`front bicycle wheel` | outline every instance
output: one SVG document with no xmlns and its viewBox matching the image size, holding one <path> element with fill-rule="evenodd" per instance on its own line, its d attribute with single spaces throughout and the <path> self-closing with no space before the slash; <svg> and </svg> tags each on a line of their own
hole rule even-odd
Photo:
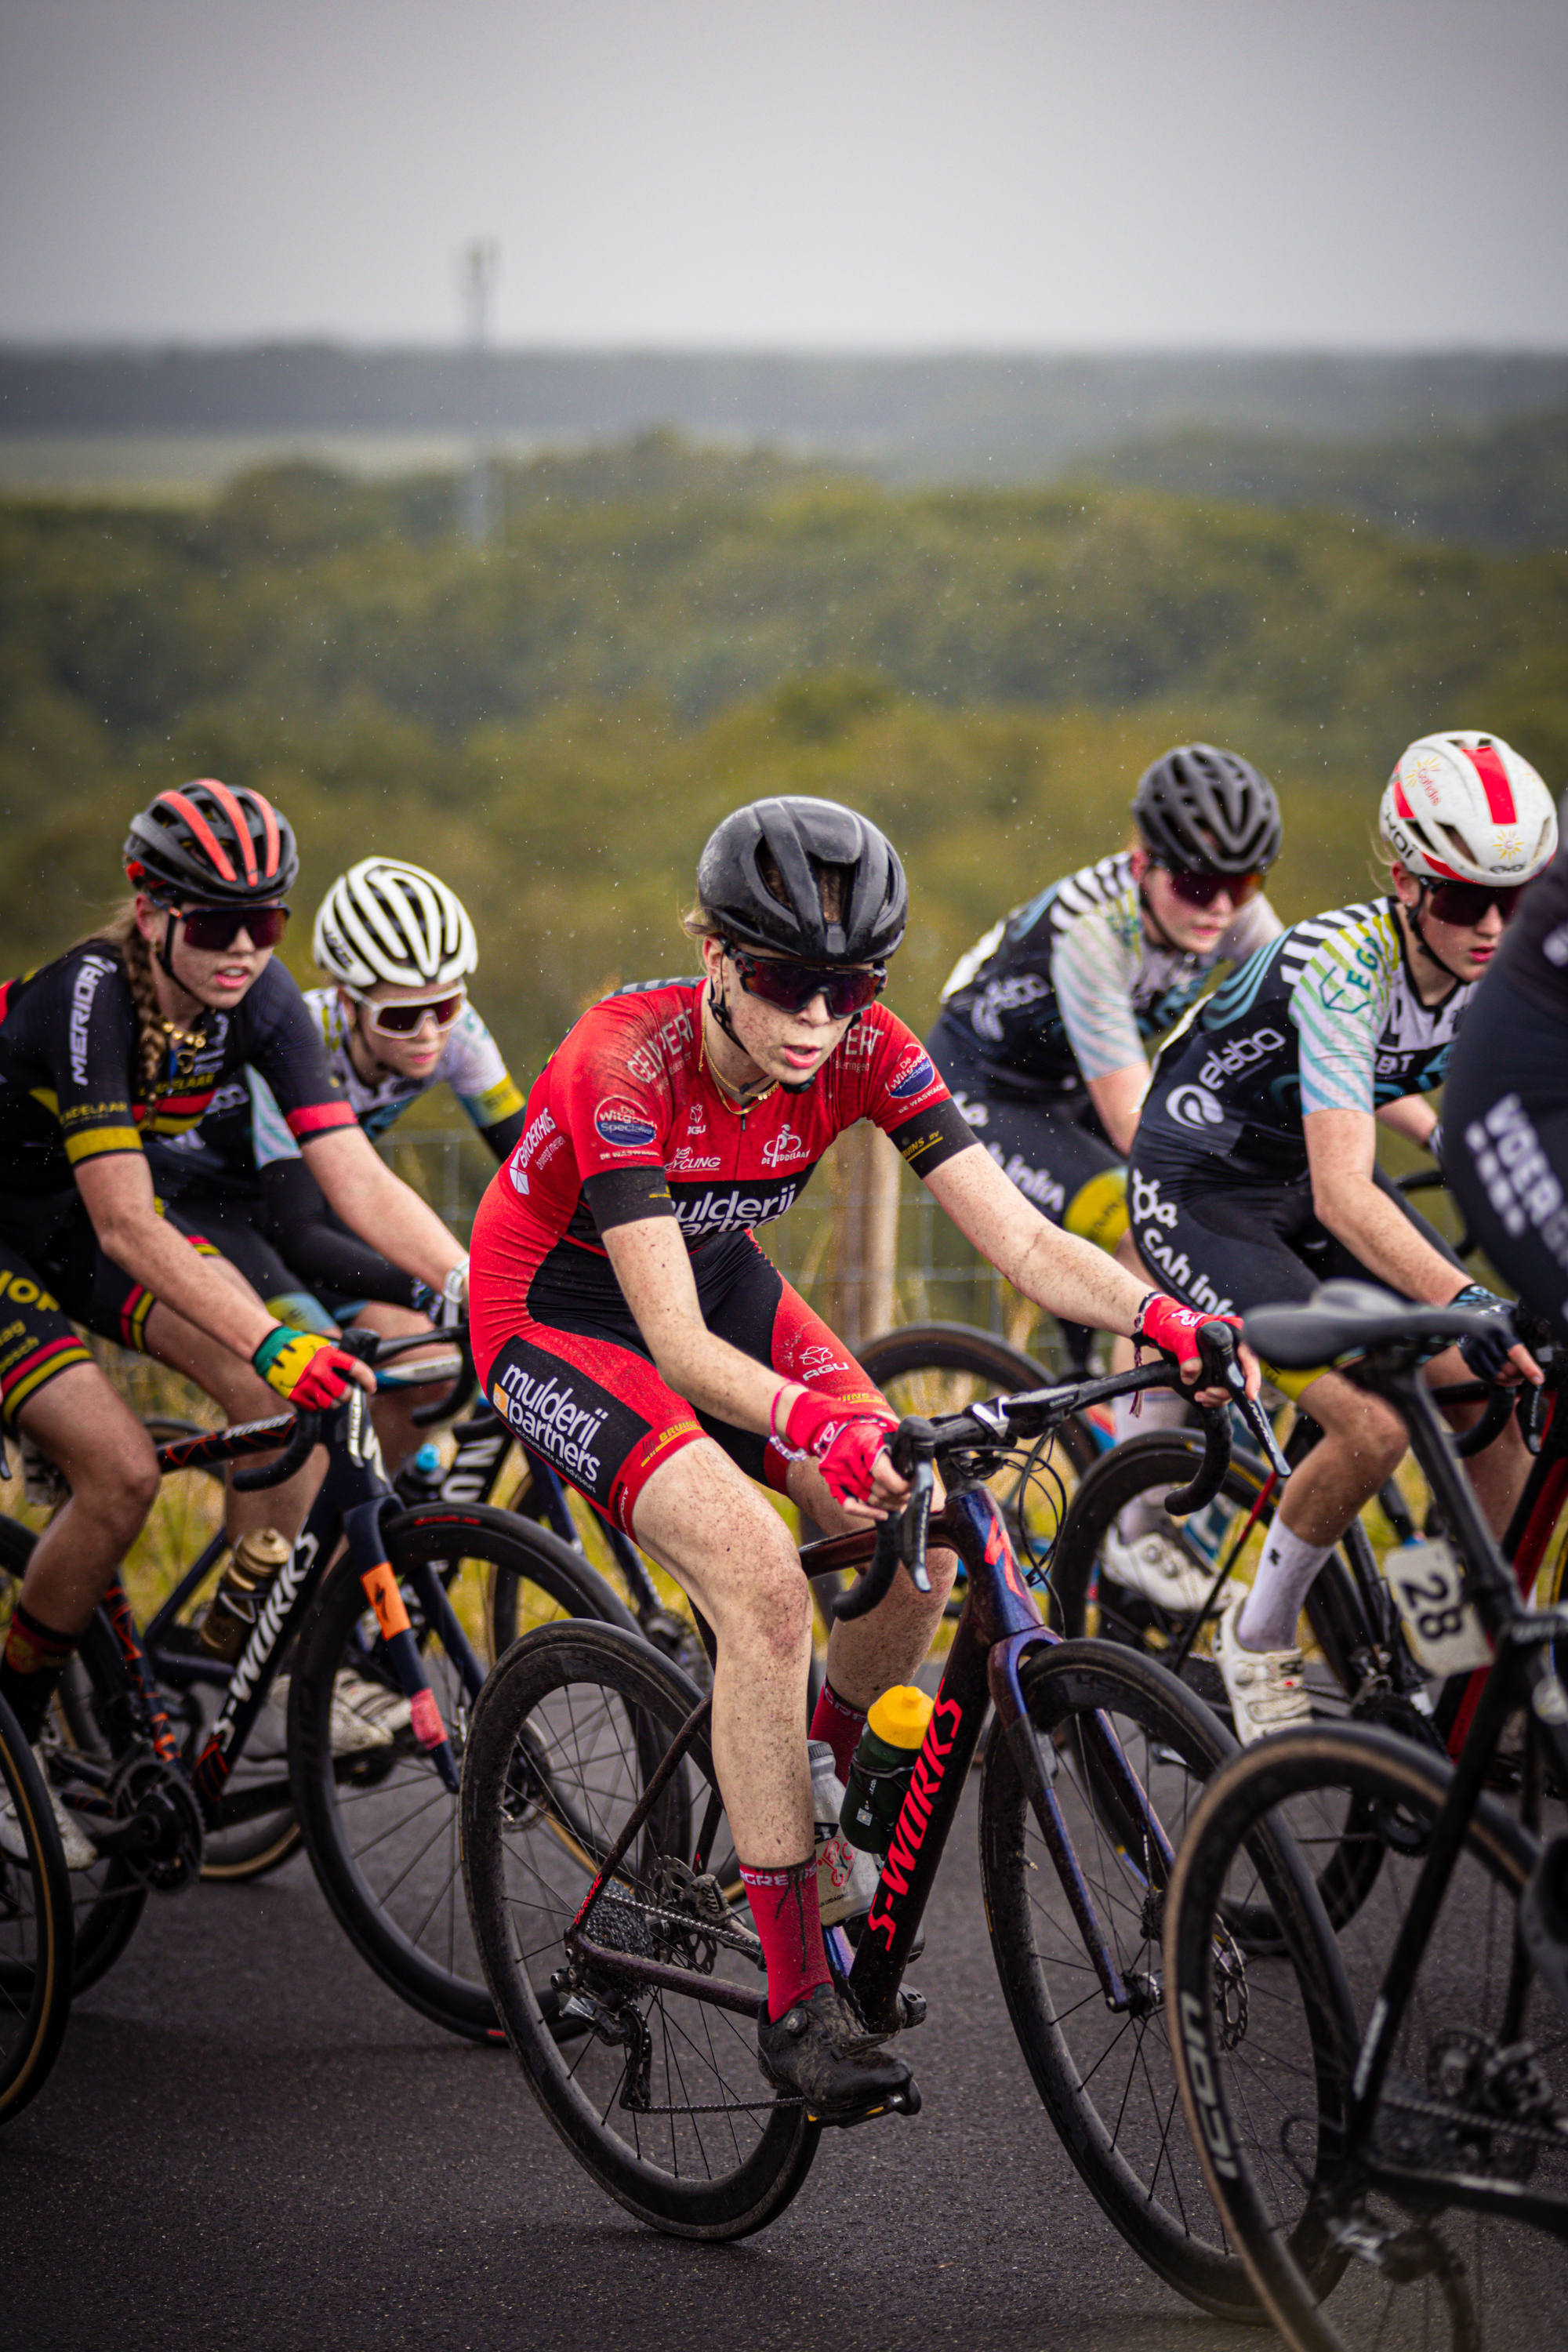
<svg viewBox="0 0 1568 2352">
<path fill-rule="evenodd" d="M 976 1400 L 1047 1387 L 1057 1376 L 1038 1362 L 987 1332 L 963 1325 L 936 1323 L 899 1328 L 871 1340 L 859 1352 L 859 1362 L 900 1417 L 913 1414 L 929 1419 L 966 1411 Z M 1069 1416 L 1059 1424 L 1026 1486 L 1017 1466 L 1006 1465 L 988 1482 L 1022 1557 L 1046 1558 L 1052 1549 L 1078 1486 L 1110 1441 L 1110 1431 L 1081 1416 Z M 957 1617 L 965 1590 L 961 1579 L 949 1607 L 949 1616 Z"/>
<path fill-rule="evenodd" d="M 462 1792 L 463 1858 L 474 1932 L 494 2001 L 519 2063 L 555 2130 L 600 2186 L 642 2221 L 678 2236 L 721 2241 L 749 2234 L 773 2220 L 801 2187 L 820 2137 L 801 2103 L 775 2096 L 758 2071 L 753 2015 L 574 1959 L 564 1941 L 599 1868 L 699 1697 L 695 1685 L 641 1641 L 611 1627 L 542 1629 L 513 1647 L 486 1685 L 473 1716 Z M 695 1739 L 584 1924 L 595 1942 L 708 1977 L 716 1994 L 763 1992 L 761 1950 L 723 1866 L 731 1845 L 706 1738 Z"/>
<path fill-rule="evenodd" d="M 11 2120 L 40 2090 L 58 2052 L 68 2019 L 74 1963 L 71 1891 L 60 1840 L 41 1772 L 8 1705 L 0 1698 L 0 2126 Z"/>
<path fill-rule="evenodd" d="M 1517 1903 L 1533 1860 L 1533 1842 L 1492 1799 L 1480 1799 L 1408 1979 L 1386 2073 L 1364 2126 L 1351 2126 L 1365 2034 L 1389 1991 L 1388 1970 L 1452 1776 L 1445 1762 L 1379 1729 L 1321 1726 L 1257 1742 L 1216 1777 L 1194 1813 L 1166 1906 L 1167 1999 L 1183 2101 L 1212 2193 L 1275 2322 L 1299 2352 L 1489 2352 L 1548 2341 L 1561 2326 L 1568 2239 L 1568 2021 L 1527 1971 L 1516 1934 Z M 1383 1862 L 1372 1895 L 1336 1930 L 1317 1895 L 1313 1859 L 1352 1802 L 1372 1818 Z M 1249 1950 L 1228 1922 L 1262 1905 L 1279 1925 L 1272 1946 Z"/>
<path fill-rule="evenodd" d="M 1258 2299 L 1218 2221 L 1182 2125 L 1160 2001 L 1159 1953 L 1167 1868 L 1147 1817 L 1119 1783 L 1105 1742 L 1117 1742 L 1170 1846 L 1178 1846 L 1200 1790 L 1235 1746 L 1210 1711 L 1159 1666 L 1106 1643 L 1088 1641 L 1035 1653 L 1026 1667 L 1023 1686 L 1076 1862 L 1130 2000 L 1113 2011 L 1006 1738 L 988 1741 L 981 1790 L 981 1854 L 992 1947 L 1015 2030 L 1048 2116 L 1088 2186 L 1121 2235 L 1172 2287 L 1205 2309 L 1228 2319 L 1260 2318 Z"/>
<path fill-rule="evenodd" d="M 405 1701 L 361 1583 L 344 1559 L 328 1575 L 300 1641 L 289 1706 L 289 1754 L 296 1805 L 312 1864 L 337 1919 L 372 1969 L 419 2012 L 468 2039 L 499 2039 L 499 2027 L 474 1948 L 460 1885 L 457 1805 L 414 1733 Z M 436 1502 L 387 1518 L 382 1531 L 441 1717 L 459 1761 L 479 1683 L 495 1664 L 496 1592 L 503 1583 L 502 1639 L 569 1617 L 632 1624 L 622 1605 L 582 1559 L 548 1532 L 501 1510 Z M 445 1621 L 431 1601 L 435 1587 L 450 1614 Z"/>
</svg>

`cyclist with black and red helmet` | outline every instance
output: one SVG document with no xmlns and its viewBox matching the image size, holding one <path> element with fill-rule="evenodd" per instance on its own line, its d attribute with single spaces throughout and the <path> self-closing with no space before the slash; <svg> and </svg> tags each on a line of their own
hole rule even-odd
<svg viewBox="0 0 1568 2352">
<path fill-rule="evenodd" d="M 769 1265 L 752 1236 L 793 1204 L 834 1137 L 863 1117 L 880 1126 L 965 1234 L 1027 1295 L 1056 1311 L 1177 1351 L 1195 1377 L 1195 1318 L 1138 1283 L 1100 1252 L 1047 1223 L 978 1144 L 921 1042 L 878 1001 L 908 919 L 907 884 L 896 852 L 876 827 L 837 803 L 795 797 L 759 801 L 726 818 L 704 847 L 688 929 L 702 949 L 701 977 L 614 993 L 582 1017 L 534 1084 L 520 1143 L 486 1193 L 473 1231 L 472 1328 L 476 1361 L 495 1406 L 521 1437 L 679 1581 L 717 1633 L 712 1750 L 769 1974 L 757 2044 L 764 2072 L 830 2119 L 862 2112 L 907 2078 L 900 2063 L 871 2047 L 831 1986 L 819 1930 L 804 1706 L 811 1643 L 810 1591 L 783 1523 L 751 1481 L 784 1491 L 829 1529 L 866 1524 L 907 1492 L 884 1450 L 894 1419 L 845 1346 Z M 929 1597 L 900 1579 L 877 1611 L 834 1630 L 812 1736 L 830 1741 L 842 1770 L 879 1692 L 912 1674 L 932 1638 L 955 1563 L 934 1559 Z"/>
<path fill-rule="evenodd" d="M 1048 1219 L 1110 1251 L 1125 1244 L 1127 1158 L 1150 1077 L 1150 1055 L 1224 968 L 1240 963 L 1278 936 L 1281 923 L 1262 890 L 1265 874 L 1280 851 L 1281 822 L 1274 789 L 1256 767 L 1235 753 L 1197 742 L 1168 751 L 1140 779 L 1132 803 L 1138 843 L 1050 886 L 1005 918 L 963 958 L 950 978 L 927 1045 L 966 1118 L 1004 1171 Z M 1168 1610 L 1198 1605 L 1211 1580 L 1172 1532 L 1156 1496 L 1128 1505 L 1107 1545 L 1107 1562 L 1120 1583 Z M 1117 1434 L 1184 1420 L 1186 1402 L 1162 1392 L 1114 1404 Z M 1068 1330 L 1064 1337 L 1081 1350 L 1091 1335 Z"/>
<path fill-rule="evenodd" d="M 158 1208 L 142 1135 L 177 1135 L 195 1126 L 216 1093 L 247 1065 L 262 1071 L 332 1206 L 438 1291 L 462 1256 L 440 1221 L 380 1162 L 328 1069 L 318 1033 L 294 981 L 273 958 L 299 863 L 290 828 L 259 793 L 205 779 L 161 793 L 133 820 L 123 857 L 135 895 L 107 925 L 56 960 L 0 990 L 0 1414 L 62 1472 L 70 1496 L 34 1549 L 0 1662 L 0 1686 L 30 1739 L 38 1738 L 51 1696 L 112 1570 L 138 1531 L 159 1483 L 148 1436 L 93 1361 L 73 1324 L 152 1355 L 197 1381 L 237 1421 L 273 1411 L 278 1394 L 307 1407 L 341 1402 L 346 1381 L 374 1387 L 365 1370 L 323 1338 L 285 1328 L 236 1275 Z M 229 1501 L 230 1536 L 262 1521 L 296 1532 L 312 1484 L 310 1472 L 282 1488 Z M 61 1822 L 78 1864 L 93 1855 L 68 1812 Z"/>
<path fill-rule="evenodd" d="M 1443 1083 L 1456 1038 L 1528 884 L 1548 864 L 1558 843 L 1555 810 L 1539 774 L 1500 737 L 1459 730 L 1420 738 L 1403 752 L 1381 800 L 1380 826 L 1390 861 L 1387 896 L 1299 922 L 1233 974 L 1166 1045 L 1140 1123 L 1130 1170 L 1132 1239 L 1149 1272 L 1197 1308 L 1237 1310 L 1306 1297 L 1330 1276 L 1374 1281 L 1414 1301 L 1480 1307 L 1495 1313 L 1495 1341 L 1461 1343 L 1474 1374 L 1540 1378 L 1513 1333 L 1510 1304 L 1470 1281 L 1458 1259 L 1376 1166 L 1376 1118 L 1442 1153 L 1428 1095 Z M 1302 1601 L 1330 1549 L 1404 1455 L 1406 1433 L 1394 1412 L 1333 1370 L 1272 1375 L 1325 1432 L 1290 1481 L 1265 1543 L 1255 1583 L 1222 1617 L 1217 1654 L 1242 1740 L 1310 1715 L 1296 1632 Z M 1494 1528 L 1505 1525 L 1528 1465 L 1515 1423 L 1469 1467 Z M 1452 1349 L 1427 1368 L 1435 1383 L 1468 1377 Z"/>
</svg>

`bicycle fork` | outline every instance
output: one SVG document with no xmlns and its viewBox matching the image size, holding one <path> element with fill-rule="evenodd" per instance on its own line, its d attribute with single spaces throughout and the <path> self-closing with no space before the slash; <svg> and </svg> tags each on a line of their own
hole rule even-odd
<svg viewBox="0 0 1568 2352">
<path fill-rule="evenodd" d="M 436 1696 L 430 1685 L 398 1580 L 388 1561 L 380 1531 L 381 1497 L 377 1496 L 351 1507 L 344 1515 L 344 1530 L 353 1564 L 374 1613 L 386 1654 L 410 1706 L 410 1724 L 416 1739 L 426 1749 L 444 1785 L 455 1795 L 460 1788 L 459 1769 Z M 452 1614 L 433 1571 L 429 1572 L 447 1622 Z"/>
</svg>

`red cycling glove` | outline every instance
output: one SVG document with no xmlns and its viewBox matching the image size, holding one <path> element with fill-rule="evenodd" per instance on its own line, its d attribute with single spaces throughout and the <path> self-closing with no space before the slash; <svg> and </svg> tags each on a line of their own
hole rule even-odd
<svg viewBox="0 0 1568 2352">
<path fill-rule="evenodd" d="M 253 1366 L 283 1398 L 301 1410 L 313 1411 L 334 1407 L 343 1402 L 359 1360 L 321 1335 L 300 1332 L 280 1325 L 268 1334 L 252 1356 Z"/>
<path fill-rule="evenodd" d="M 1220 1322 L 1230 1326 L 1240 1338 L 1243 1328 L 1242 1319 L 1235 1315 L 1205 1313 L 1184 1307 L 1163 1294 L 1152 1291 L 1144 1298 L 1136 1318 L 1132 1336 L 1135 1343 L 1151 1345 L 1175 1358 L 1182 1367 L 1199 1358 L 1195 1336 L 1198 1328 L 1205 1322 Z"/>
<path fill-rule="evenodd" d="M 831 1494 L 840 1502 L 870 1502 L 876 1460 L 899 1425 L 896 1418 L 883 1412 L 855 1407 L 805 1388 L 791 1405 L 777 1440 L 787 1453 L 816 1460 Z"/>
</svg>

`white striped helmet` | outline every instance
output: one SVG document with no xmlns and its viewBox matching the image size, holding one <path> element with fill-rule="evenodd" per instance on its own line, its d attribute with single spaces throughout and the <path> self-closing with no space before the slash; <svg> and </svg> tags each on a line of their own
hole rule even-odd
<svg viewBox="0 0 1568 2352">
<path fill-rule="evenodd" d="M 314 959 L 321 969 L 343 986 L 365 991 L 380 981 L 408 988 L 447 986 L 468 975 L 477 966 L 477 944 L 471 919 L 455 893 L 434 875 L 411 863 L 374 857 L 361 860 L 331 885 L 316 915 L 312 943 Z"/>
<path fill-rule="evenodd" d="M 1419 739 L 1404 751 L 1383 794 L 1379 830 L 1407 871 L 1424 879 L 1510 887 L 1526 884 L 1549 863 L 1557 846 L 1558 826 L 1552 795 L 1533 767 L 1500 738 L 1473 731 L 1448 731 Z"/>
</svg>

